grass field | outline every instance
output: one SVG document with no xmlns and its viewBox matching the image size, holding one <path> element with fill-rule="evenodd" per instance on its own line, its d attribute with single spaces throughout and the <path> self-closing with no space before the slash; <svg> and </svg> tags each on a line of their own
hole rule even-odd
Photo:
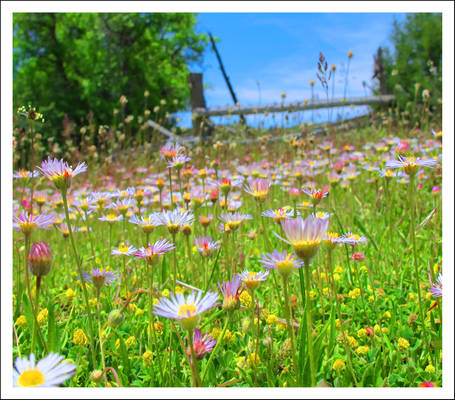
<svg viewBox="0 0 455 400">
<path fill-rule="evenodd" d="M 133 387 L 222 386 L 261 387 L 321 386 L 336 387 L 397 387 L 442 386 L 442 293 L 441 132 L 363 128 L 342 134 L 268 142 L 266 138 L 252 144 L 202 144 L 189 149 L 169 144 L 149 154 L 130 152 L 128 157 L 83 164 L 88 159 L 55 161 L 34 160 L 35 177 L 23 170 L 14 180 L 13 299 L 13 358 L 35 356 L 38 361 L 53 352 L 63 356 L 47 368 L 16 362 L 15 386 L 56 385 L 78 387 L 112 386 Z"/>
</svg>

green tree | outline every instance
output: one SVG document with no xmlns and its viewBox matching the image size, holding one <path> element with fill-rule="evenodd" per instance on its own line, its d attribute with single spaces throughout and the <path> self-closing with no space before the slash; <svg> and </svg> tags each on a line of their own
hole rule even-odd
<svg viewBox="0 0 455 400">
<path fill-rule="evenodd" d="M 196 18 L 195 14 L 175 13 L 14 13 L 13 18 L 13 104 L 15 108 L 28 103 L 38 106 L 47 121 L 42 133 L 46 136 L 59 136 L 64 116 L 78 124 L 86 122 L 90 111 L 95 123 L 108 124 L 113 121 L 113 108 L 121 109 L 120 96 L 126 96 L 127 100 L 123 116 L 143 114 L 145 108 L 151 109 L 158 105 L 167 112 L 171 113 L 185 108 L 189 97 L 188 76 L 188 66 L 200 61 L 207 41 L 206 35 L 195 32 Z M 149 97 L 143 96 L 147 89 Z"/>
<path fill-rule="evenodd" d="M 430 95 L 427 101 L 433 110 L 440 109 L 440 105 L 442 89 L 441 71 L 442 63 L 442 15 L 438 13 L 415 13 L 407 15 L 405 21 L 401 24 L 395 21 L 391 37 L 393 49 L 386 48 L 384 52 L 384 66 L 387 78 L 387 92 L 395 94 L 398 106 L 402 109 L 407 109 L 409 103 L 423 104 L 424 100 L 423 91 L 429 89 Z"/>
</svg>

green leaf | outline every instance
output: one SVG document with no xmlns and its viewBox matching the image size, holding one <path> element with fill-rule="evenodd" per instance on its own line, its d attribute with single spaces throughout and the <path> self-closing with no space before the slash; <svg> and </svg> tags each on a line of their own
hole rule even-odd
<svg viewBox="0 0 455 400">
<path fill-rule="evenodd" d="M 58 345 L 59 339 L 57 332 L 57 325 L 55 320 L 54 305 L 53 300 L 49 298 L 47 309 L 48 307 L 48 348 L 49 352 L 58 352 L 59 349 Z"/>
<path fill-rule="evenodd" d="M 120 345 L 119 349 L 121 358 L 124 366 L 124 369 L 128 370 L 130 369 L 130 365 L 129 358 L 126 346 L 122 337 L 119 338 Z"/>
<path fill-rule="evenodd" d="M 373 245 L 375 247 L 376 251 L 379 251 L 378 247 L 374 239 L 368 232 L 357 216 L 354 215 L 354 223 L 359 227 L 362 232 L 370 241 Z"/>
</svg>

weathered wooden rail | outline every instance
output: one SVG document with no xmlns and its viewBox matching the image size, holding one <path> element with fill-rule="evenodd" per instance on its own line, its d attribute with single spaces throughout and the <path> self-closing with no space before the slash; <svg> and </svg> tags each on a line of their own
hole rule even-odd
<svg viewBox="0 0 455 400">
<path fill-rule="evenodd" d="M 345 99 L 321 100 L 312 100 L 301 102 L 271 104 L 267 105 L 239 106 L 232 106 L 207 108 L 199 107 L 193 109 L 192 111 L 193 115 L 200 117 L 220 116 L 227 115 L 244 115 L 283 112 L 292 112 L 309 110 L 326 108 L 330 108 L 348 106 L 371 105 L 378 104 L 386 104 L 394 101 L 394 95 L 378 95 L 380 96 L 358 97 Z"/>
</svg>

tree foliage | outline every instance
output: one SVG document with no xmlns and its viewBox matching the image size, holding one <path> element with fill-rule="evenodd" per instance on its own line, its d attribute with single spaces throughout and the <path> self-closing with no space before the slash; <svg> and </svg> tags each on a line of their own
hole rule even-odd
<svg viewBox="0 0 455 400">
<path fill-rule="evenodd" d="M 401 24 L 395 21 L 391 38 L 393 49 L 385 48 L 384 65 L 387 77 L 387 87 L 388 93 L 394 93 L 401 108 L 406 108 L 408 102 L 423 103 L 427 100 L 432 108 L 439 108 L 442 90 L 441 70 L 442 66 L 442 15 L 435 13 L 415 13 L 406 15 L 406 20 Z M 429 90 L 430 97 L 425 99 L 425 90 Z"/>
<path fill-rule="evenodd" d="M 125 104 L 124 115 L 141 115 L 146 108 L 153 109 L 157 104 L 171 113 L 184 108 L 189 97 L 188 76 L 188 65 L 200 61 L 207 41 L 205 34 L 198 34 L 195 30 L 196 18 L 195 14 L 175 13 L 26 13 L 16 13 L 13 17 L 14 26 L 13 59 L 13 103 L 15 108 L 25 104 L 35 104 L 46 117 L 45 136 L 57 135 L 62 127 L 62 121 L 65 116 L 78 124 L 85 122 L 91 110 L 95 121 L 101 124 L 109 124 L 112 119 L 113 109 L 121 107 L 119 100 L 124 95 L 129 101 Z M 149 97 L 144 96 L 145 91 L 149 91 Z"/>
</svg>

